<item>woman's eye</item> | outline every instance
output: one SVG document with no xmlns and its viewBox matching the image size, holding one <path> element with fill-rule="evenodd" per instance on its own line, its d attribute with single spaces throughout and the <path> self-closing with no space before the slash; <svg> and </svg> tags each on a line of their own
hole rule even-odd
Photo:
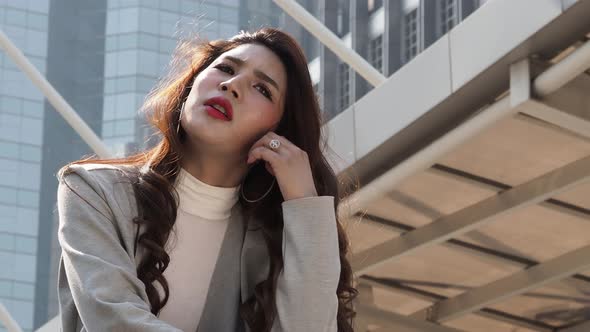
<svg viewBox="0 0 590 332">
<path fill-rule="evenodd" d="M 270 100 L 272 100 L 272 95 L 268 89 L 263 85 L 256 85 L 257 89 L 267 98 Z"/>
<path fill-rule="evenodd" d="M 223 64 L 219 64 L 214 67 L 216 68 L 231 75 L 233 75 L 233 68 L 231 66 Z"/>
<path fill-rule="evenodd" d="M 272 94 L 264 84 L 259 84 L 254 87 L 258 90 L 267 98 L 272 101 Z M 230 75 L 234 75 L 234 71 L 232 67 L 226 64 L 221 63 L 213 67 L 224 72 Z"/>
</svg>

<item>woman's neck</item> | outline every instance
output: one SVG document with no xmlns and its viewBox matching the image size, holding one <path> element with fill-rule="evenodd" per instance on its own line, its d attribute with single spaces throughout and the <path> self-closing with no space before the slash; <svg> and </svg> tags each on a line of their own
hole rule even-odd
<svg viewBox="0 0 590 332">
<path fill-rule="evenodd" d="M 181 165 L 186 171 L 196 178 L 203 182 L 212 186 L 231 188 L 240 185 L 248 170 L 248 166 L 246 163 L 246 156 L 241 160 L 237 154 L 233 156 L 227 156 L 203 153 L 185 153 L 182 160 Z"/>
</svg>

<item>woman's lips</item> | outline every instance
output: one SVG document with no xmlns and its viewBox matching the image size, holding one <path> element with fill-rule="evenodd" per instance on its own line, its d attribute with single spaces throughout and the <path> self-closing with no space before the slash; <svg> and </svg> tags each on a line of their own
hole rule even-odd
<svg viewBox="0 0 590 332">
<path fill-rule="evenodd" d="M 220 106 L 226 111 L 228 120 L 232 120 L 233 118 L 233 109 L 230 101 L 224 97 L 222 96 L 217 96 L 207 100 L 202 104 L 207 105 L 216 105 Z"/>
<path fill-rule="evenodd" d="M 213 107 L 209 105 L 205 105 L 205 109 L 206 113 L 212 117 L 222 120 L 226 121 L 230 121 L 225 115 Z"/>
</svg>

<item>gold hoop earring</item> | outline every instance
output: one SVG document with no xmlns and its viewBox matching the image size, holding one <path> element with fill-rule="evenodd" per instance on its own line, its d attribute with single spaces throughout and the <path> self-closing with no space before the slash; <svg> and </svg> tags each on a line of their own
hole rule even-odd
<svg viewBox="0 0 590 332">
<path fill-rule="evenodd" d="M 181 107 L 179 116 L 178 120 L 177 129 L 176 128 L 177 135 L 179 134 L 179 130 L 181 121 L 182 114 L 184 109 L 185 103 L 186 102 L 183 102 Z"/>
</svg>

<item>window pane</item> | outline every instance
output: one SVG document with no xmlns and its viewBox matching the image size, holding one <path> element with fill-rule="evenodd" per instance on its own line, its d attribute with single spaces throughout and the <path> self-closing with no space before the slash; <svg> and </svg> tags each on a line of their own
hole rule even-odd
<svg viewBox="0 0 590 332">
<path fill-rule="evenodd" d="M 158 54 L 155 52 L 140 50 L 139 57 L 138 73 L 141 74 L 151 76 L 158 76 L 159 71 L 158 64 Z"/>
<path fill-rule="evenodd" d="M 155 84 L 155 80 L 151 78 L 142 77 L 138 77 L 137 80 L 137 88 L 139 92 L 148 92 L 153 88 Z"/>
<path fill-rule="evenodd" d="M 37 236 L 38 230 L 38 220 L 39 216 L 38 214 L 38 210 L 34 209 L 26 208 L 17 208 L 16 228 L 14 226 L 14 232 L 16 233 L 33 236 Z M 38 194 L 37 196 L 37 203 L 38 201 Z"/>
<path fill-rule="evenodd" d="M 103 123 L 102 132 L 102 138 L 111 137 L 114 135 L 114 125 L 113 121 L 108 121 Z"/>
<path fill-rule="evenodd" d="M 0 114 L 0 139 L 3 139 L 7 140 L 14 141 L 17 136 L 19 135 L 20 117 L 15 115 L 7 114 Z"/>
<path fill-rule="evenodd" d="M 40 186 L 40 164 L 25 162 L 20 162 L 18 172 L 19 183 L 21 188 L 33 190 L 39 190 Z"/>
<path fill-rule="evenodd" d="M 134 134 L 134 125 L 135 121 L 133 120 L 120 120 L 116 122 L 115 127 L 116 134 L 117 136 L 130 135 Z"/>
<path fill-rule="evenodd" d="M 10 234 L 0 233 L 0 249 L 8 251 L 13 251 L 14 249 L 14 235 Z M 0 296 L 2 296 L 2 285 L 0 282 Z"/>
<path fill-rule="evenodd" d="M 119 0 L 120 2 L 120 6 L 123 7 L 129 7 L 138 6 L 140 2 L 140 0 Z"/>
<path fill-rule="evenodd" d="M 120 10 L 119 23 L 119 33 L 125 33 L 138 31 L 138 24 L 139 18 L 138 20 L 139 13 L 138 8 L 126 8 Z"/>
<path fill-rule="evenodd" d="M 228 38 L 236 34 L 237 32 L 237 26 L 233 24 L 229 24 L 221 23 L 219 25 L 219 32 L 221 37 L 224 38 Z"/>
<path fill-rule="evenodd" d="M 21 145 L 20 148 L 20 157 L 22 160 L 36 162 L 40 162 L 41 160 L 41 150 L 39 147 L 35 146 L 25 145 Z"/>
<path fill-rule="evenodd" d="M 141 4 L 144 6 L 157 9 L 159 8 L 159 1 L 157 0 L 142 0 Z"/>
<path fill-rule="evenodd" d="M 0 280 L 0 296 L 3 297 L 8 297 L 12 295 L 12 282 L 7 280 Z"/>
<path fill-rule="evenodd" d="M 178 0 L 160 0 L 160 8 L 165 10 L 177 12 L 179 10 L 180 6 L 180 1 Z"/>
<path fill-rule="evenodd" d="M 176 40 L 172 38 L 160 38 L 160 46 L 159 51 L 162 53 L 166 53 L 169 57 L 169 54 L 173 51 L 176 46 Z"/>
<path fill-rule="evenodd" d="M 16 204 L 16 189 L 2 186 L 0 186 L 0 203 L 11 204 Z"/>
<path fill-rule="evenodd" d="M 22 26 L 26 26 L 26 16 L 24 11 L 8 8 L 6 8 L 5 19 L 6 23 L 10 25 Z"/>
<path fill-rule="evenodd" d="M 18 144 L 16 143 L 0 141 L 0 157 L 7 158 L 15 159 L 18 158 Z"/>
<path fill-rule="evenodd" d="M 160 15 L 159 23 L 160 25 L 160 32 L 159 30 L 160 35 L 172 37 L 175 34 L 177 21 L 180 19 L 179 15 L 168 12 L 163 11 L 159 13 Z"/>
<path fill-rule="evenodd" d="M 27 24 L 29 27 L 41 30 L 47 31 L 48 27 L 48 19 L 47 15 L 30 12 L 28 12 L 27 15 Z"/>
<path fill-rule="evenodd" d="M 3 114 L 4 113 L 19 114 L 21 113 L 22 99 L 12 97 L 8 96 L 3 96 L 0 103 L 0 108 Z"/>
<path fill-rule="evenodd" d="M 29 54 L 44 57 L 47 53 L 47 33 L 43 31 L 31 30 L 27 30 L 27 47 L 26 49 Z"/>
<path fill-rule="evenodd" d="M 119 11 L 117 10 L 109 10 L 108 12 L 107 10 L 106 21 L 106 35 L 113 35 L 118 33 L 119 31 Z M 109 1 L 109 3 L 111 2 L 113 1 Z"/>
<path fill-rule="evenodd" d="M 18 193 L 18 203 L 23 206 L 27 207 L 34 208 L 38 207 L 39 195 L 38 193 L 34 191 L 24 190 L 19 190 Z"/>
<path fill-rule="evenodd" d="M 15 250 L 22 253 L 35 254 L 37 250 L 37 239 L 33 237 L 24 236 L 20 236 L 19 235 L 15 236 Z"/>
<path fill-rule="evenodd" d="M 189 0 L 181 0 L 181 12 L 186 13 L 192 14 L 196 13 L 199 7 L 199 3 L 197 1 Z"/>
<path fill-rule="evenodd" d="M 109 78 L 104 80 L 104 93 L 107 94 L 111 94 L 115 92 L 116 79 Z"/>
<path fill-rule="evenodd" d="M 0 266 L 12 266 L 14 260 L 12 256 L 12 253 L 0 252 Z M 4 268 L 0 269 L 0 278 L 5 279 L 13 279 L 13 274 L 12 269 L 8 268 Z M 12 286 L 9 287 L 12 288 Z"/>
<path fill-rule="evenodd" d="M 14 275 L 17 280 L 32 282 L 36 281 L 35 280 L 35 256 L 22 254 L 14 254 Z"/>
<path fill-rule="evenodd" d="M 21 119 L 21 140 L 22 142 L 34 145 L 41 145 L 42 140 L 43 130 L 42 122 L 40 119 L 36 119 L 23 117 Z"/>
<path fill-rule="evenodd" d="M 134 92 L 136 89 L 136 79 L 135 75 L 130 77 L 121 77 L 116 80 L 116 91 L 119 92 Z"/>
<path fill-rule="evenodd" d="M 29 301 L 17 300 L 12 300 L 12 306 L 14 314 L 13 313 L 14 318 L 18 323 L 24 330 L 32 330 L 33 324 L 33 302 Z"/>
<path fill-rule="evenodd" d="M 18 162 L 14 160 L 0 159 L 0 185 L 12 186 L 16 186 L 17 180 Z"/>
<path fill-rule="evenodd" d="M 159 27 L 158 12 L 155 10 L 147 8 L 141 8 L 139 12 L 139 23 L 140 21 L 139 27 L 140 31 L 156 34 L 160 33 L 159 32 Z"/>
<path fill-rule="evenodd" d="M 139 47 L 143 48 L 144 49 L 156 51 L 158 50 L 158 38 L 152 35 L 141 33 L 139 36 Z"/>
<path fill-rule="evenodd" d="M 116 119 L 126 119 L 134 117 L 136 112 L 135 103 L 135 95 L 130 93 L 120 94 L 116 96 Z"/>
<path fill-rule="evenodd" d="M 105 77 L 112 77 L 117 76 L 117 53 L 113 52 L 107 52 L 105 56 Z"/>
<path fill-rule="evenodd" d="M 117 53 L 117 69 L 116 76 L 133 75 L 136 73 L 137 65 L 137 50 L 128 50 L 126 51 L 122 51 Z"/>
<path fill-rule="evenodd" d="M 49 1 L 51 0 L 37 0 L 33 1 L 27 1 L 27 5 L 29 10 L 38 12 L 46 14 L 48 14 L 49 10 Z"/>
<path fill-rule="evenodd" d="M 238 12 L 236 9 L 232 8 L 220 7 L 219 12 L 219 20 L 227 22 L 237 24 L 238 20 Z"/>
<path fill-rule="evenodd" d="M 13 285 L 13 297 L 18 299 L 25 300 L 33 300 L 34 296 L 34 286 L 31 284 L 22 283 L 18 282 L 14 282 Z"/>
<path fill-rule="evenodd" d="M 130 33 L 126 34 L 123 34 L 119 36 L 118 43 L 118 47 L 120 50 L 127 49 L 134 49 L 138 47 L 138 41 L 139 37 L 137 33 Z"/>
<path fill-rule="evenodd" d="M 38 119 L 42 119 L 43 118 L 44 108 L 43 110 L 44 105 L 42 101 L 23 100 L 23 115 L 26 116 L 33 117 Z"/>
</svg>

